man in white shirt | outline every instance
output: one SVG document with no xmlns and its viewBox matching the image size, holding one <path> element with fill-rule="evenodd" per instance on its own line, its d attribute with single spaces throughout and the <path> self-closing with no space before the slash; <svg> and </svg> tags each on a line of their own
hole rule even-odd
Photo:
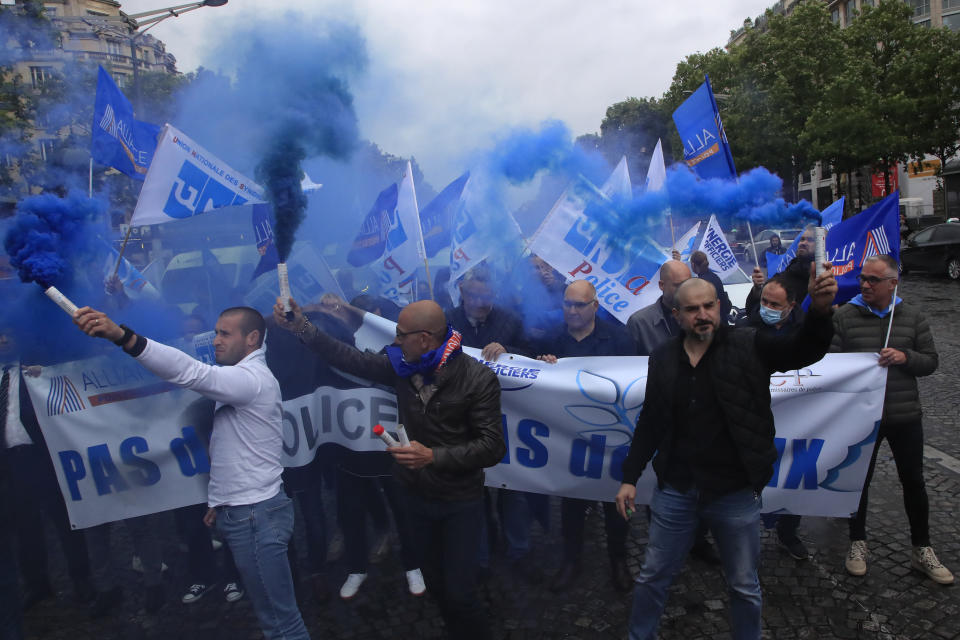
<svg viewBox="0 0 960 640">
<path fill-rule="evenodd" d="M 281 394 L 278 382 L 267 367 L 263 345 L 265 325 L 262 315 L 250 307 L 232 307 L 222 312 L 216 324 L 215 357 L 219 367 L 204 364 L 178 350 L 139 336 L 128 327 L 117 325 L 103 313 L 85 306 L 76 313 L 74 321 L 86 334 L 111 340 L 158 377 L 217 401 L 210 445 L 211 470 L 208 491 L 208 511 L 203 520 L 210 526 L 215 523 L 230 548 L 243 581 L 247 588 L 263 633 L 269 639 L 297 640 L 310 637 L 297 607 L 287 549 L 294 525 L 293 502 L 283 493 L 281 480 L 282 426 Z"/>
</svg>

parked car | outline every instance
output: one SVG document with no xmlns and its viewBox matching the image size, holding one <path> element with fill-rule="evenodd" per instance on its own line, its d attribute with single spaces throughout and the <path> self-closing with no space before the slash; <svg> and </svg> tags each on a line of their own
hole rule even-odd
<svg viewBox="0 0 960 640">
<path fill-rule="evenodd" d="M 952 280 L 960 279 L 960 223 L 942 223 L 923 229 L 912 234 L 901 249 L 901 263 L 903 271 L 914 270 L 926 271 L 932 273 L 946 273 Z"/>
</svg>

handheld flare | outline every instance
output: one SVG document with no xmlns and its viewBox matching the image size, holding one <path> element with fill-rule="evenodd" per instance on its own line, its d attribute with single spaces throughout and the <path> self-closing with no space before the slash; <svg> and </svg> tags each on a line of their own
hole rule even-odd
<svg viewBox="0 0 960 640">
<path fill-rule="evenodd" d="M 288 320 L 292 320 L 293 316 L 289 301 L 291 294 L 289 283 L 288 271 L 287 264 L 282 262 L 277 264 L 277 271 L 279 282 L 280 295 L 284 312 Z"/>
<path fill-rule="evenodd" d="M 373 433 L 379 437 L 387 447 L 397 447 L 401 446 L 399 442 L 393 438 L 390 434 L 386 432 L 382 425 L 377 424 L 373 428 Z"/>
<path fill-rule="evenodd" d="M 78 307 L 54 286 L 50 286 L 44 289 L 44 294 L 54 302 L 69 315 L 72 317 L 76 314 Z"/>
<path fill-rule="evenodd" d="M 820 276 L 824 270 L 823 265 L 826 260 L 825 242 L 826 234 L 826 228 L 819 226 L 814 228 L 815 238 L 815 253 L 816 275 Z"/>
</svg>

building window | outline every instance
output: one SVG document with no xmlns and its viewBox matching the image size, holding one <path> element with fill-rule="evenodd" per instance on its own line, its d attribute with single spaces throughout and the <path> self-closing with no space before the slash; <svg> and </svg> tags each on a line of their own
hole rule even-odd
<svg viewBox="0 0 960 640">
<path fill-rule="evenodd" d="M 848 26 L 852 23 L 855 16 L 856 9 L 855 4 L 855 0 L 847 0 L 845 4 L 845 13 L 846 23 Z"/>
<path fill-rule="evenodd" d="M 106 13 L 89 9 L 85 11 L 87 15 L 99 17 L 108 17 L 109 15 L 110 14 Z"/>
<path fill-rule="evenodd" d="M 112 55 L 123 55 L 123 53 L 120 42 L 115 40 L 106 40 L 107 48 L 107 52 Z"/>
<path fill-rule="evenodd" d="M 838 8 L 834 8 L 831 12 L 831 17 L 832 21 L 836 24 L 840 24 L 840 13 Z"/>
<path fill-rule="evenodd" d="M 112 76 L 118 88 L 123 89 L 127 88 L 129 85 L 128 75 L 121 73 L 116 73 Z"/>
<path fill-rule="evenodd" d="M 913 9 L 915 18 L 925 17 L 930 15 L 930 0 L 909 0 L 909 4 Z"/>
<path fill-rule="evenodd" d="M 954 9 L 960 9 L 960 0 L 943 0 L 943 10 L 946 11 Z"/>
<path fill-rule="evenodd" d="M 955 31 L 960 30 L 960 13 L 956 13 L 943 16 L 943 25 Z"/>
<path fill-rule="evenodd" d="M 58 13 L 57 7 L 44 7 L 44 10 L 48 18 L 55 18 L 57 15 L 57 11 Z"/>
<path fill-rule="evenodd" d="M 829 179 L 833 176 L 831 167 L 827 164 L 820 164 L 820 179 Z"/>
<path fill-rule="evenodd" d="M 874 8 L 875 4 L 874 0 L 861 0 L 861 8 L 864 6 L 870 6 Z"/>
<path fill-rule="evenodd" d="M 31 80 L 31 84 L 34 89 L 38 89 L 46 82 L 52 78 L 54 68 L 46 66 L 30 66 Z"/>
</svg>

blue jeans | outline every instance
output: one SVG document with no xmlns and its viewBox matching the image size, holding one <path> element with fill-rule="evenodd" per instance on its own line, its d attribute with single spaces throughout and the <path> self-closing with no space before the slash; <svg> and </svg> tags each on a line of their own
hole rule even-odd
<svg viewBox="0 0 960 640">
<path fill-rule="evenodd" d="M 649 539 L 642 568 L 636 580 L 629 632 L 629 640 L 643 640 L 655 637 L 661 616 L 665 606 L 668 588 L 679 571 L 693 543 L 699 522 L 704 520 L 715 538 L 730 596 L 730 614 L 733 637 L 738 640 L 755 640 L 761 637 L 762 596 L 758 578 L 760 551 L 760 520 L 761 498 L 748 488 L 721 497 L 709 502 L 700 503 L 697 489 L 682 493 L 667 485 L 655 489 L 651 505 L 652 515 L 649 532 Z"/>
<path fill-rule="evenodd" d="M 275 496 L 255 504 L 236 506 L 222 506 L 217 508 L 217 527 L 233 554 L 236 566 L 249 596 L 264 635 L 269 640 L 278 639 L 289 640 L 310 639 L 297 605 L 291 571 L 286 551 L 294 526 L 294 505 L 281 489 Z"/>
</svg>

